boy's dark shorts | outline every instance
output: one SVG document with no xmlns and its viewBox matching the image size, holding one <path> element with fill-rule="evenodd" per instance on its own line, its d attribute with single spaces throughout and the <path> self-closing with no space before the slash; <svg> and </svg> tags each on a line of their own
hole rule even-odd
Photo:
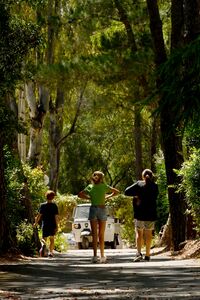
<svg viewBox="0 0 200 300">
<path fill-rule="evenodd" d="M 56 228 L 54 227 L 43 227 L 42 230 L 42 236 L 43 238 L 51 236 L 54 236 L 55 234 Z"/>
</svg>

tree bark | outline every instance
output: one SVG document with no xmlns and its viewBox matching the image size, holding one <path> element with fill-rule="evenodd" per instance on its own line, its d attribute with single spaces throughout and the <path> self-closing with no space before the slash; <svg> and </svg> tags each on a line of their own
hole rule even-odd
<svg viewBox="0 0 200 300">
<path fill-rule="evenodd" d="M 184 0 L 172 0 L 171 3 L 171 27 L 172 25 L 171 34 L 171 50 L 172 50 L 183 45 L 183 41 L 184 23 L 184 17 L 183 4 Z"/>
<path fill-rule="evenodd" d="M 142 141 L 141 122 L 141 116 L 140 109 L 137 108 L 137 106 L 135 106 L 134 115 L 134 130 L 135 148 L 135 175 L 137 180 L 141 179 L 142 169 L 143 171 L 142 154 Z"/>
<path fill-rule="evenodd" d="M 49 132 L 50 142 L 50 170 L 49 183 L 50 189 L 51 189 L 56 192 L 57 191 L 60 160 L 60 147 L 56 145 L 61 138 L 63 130 L 63 116 L 64 96 L 64 92 L 59 88 L 57 89 L 56 106 L 54 107 L 52 102 L 50 102 L 50 128 Z"/>
<path fill-rule="evenodd" d="M 157 147 L 160 135 L 159 121 L 157 116 L 152 116 L 151 136 L 151 152 L 150 157 L 151 165 L 151 169 L 153 172 L 154 174 L 156 171 L 155 155 L 157 152 Z"/>
<path fill-rule="evenodd" d="M 185 26 L 185 30 L 184 35 L 185 33 L 185 39 L 186 43 L 189 43 L 194 40 L 199 36 L 200 32 L 200 0 L 184 0 L 184 10 Z M 177 2 L 175 0 L 173 1 Z"/>
<path fill-rule="evenodd" d="M 41 159 L 41 149 L 42 145 L 43 129 L 43 125 L 45 116 L 49 106 L 49 95 L 48 90 L 41 86 L 40 85 L 39 92 L 39 103 L 37 103 L 35 95 L 34 85 L 33 82 L 28 82 L 25 87 L 26 91 L 26 97 L 29 108 L 30 114 L 31 123 L 30 134 L 30 142 L 27 160 L 33 168 L 39 165 L 40 165 Z"/>
<path fill-rule="evenodd" d="M 18 119 L 21 121 L 25 122 L 26 118 L 26 108 L 24 95 L 24 91 L 20 90 L 19 94 L 18 107 Z M 26 135 L 22 133 L 19 133 L 18 136 L 18 147 L 19 155 L 21 159 L 22 162 L 25 162 L 26 160 Z"/>
<path fill-rule="evenodd" d="M 181 136 L 178 135 L 176 130 L 173 126 L 174 121 L 175 117 L 170 107 L 165 104 L 160 115 L 161 132 L 166 169 L 168 189 L 168 193 L 170 208 L 171 219 L 172 229 L 172 244 L 175 251 L 179 249 L 179 244 L 185 240 L 186 231 L 185 204 L 184 198 L 182 194 L 177 191 L 177 184 L 179 183 L 179 179 L 175 173 L 173 169 L 180 169 L 183 161 L 182 150 L 182 141 Z M 151 33 L 154 46 L 155 58 L 155 62 L 157 67 L 159 68 L 161 64 L 165 62 L 167 59 L 162 30 L 162 24 L 159 13 L 158 5 L 156 1 L 147 0 L 148 11 L 149 11 Z M 158 78 L 157 83 L 158 89 L 162 82 L 162 78 Z M 160 106 L 162 103 L 165 99 L 165 95 L 161 95 L 160 100 Z"/>
</svg>

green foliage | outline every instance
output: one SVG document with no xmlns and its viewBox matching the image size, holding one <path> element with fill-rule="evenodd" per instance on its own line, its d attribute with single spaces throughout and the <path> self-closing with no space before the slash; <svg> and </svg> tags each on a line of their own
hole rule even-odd
<svg viewBox="0 0 200 300">
<path fill-rule="evenodd" d="M 112 208 L 114 216 L 120 220 L 121 224 L 121 237 L 126 241 L 131 244 L 133 244 L 135 235 L 134 232 L 134 228 L 133 213 L 132 198 L 130 197 L 126 197 L 122 194 L 119 194 L 121 195 L 109 199 L 106 204 Z"/>
<path fill-rule="evenodd" d="M 11 2 L 6 5 L 2 1 L 0 4 L 0 13 L 1 11 L 0 20 L 0 83 L 0 95 L 1 97 L 6 93 L 13 90 L 17 80 L 22 79 L 21 73 L 23 60 L 28 52 L 32 47 L 36 47 L 39 43 L 39 32 L 37 27 L 35 24 L 26 22 L 11 15 L 10 8 L 11 10 Z"/>
<path fill-rule="evenodd" d="M 188 160 L 184 162 L 182 167 L 178 172 L 179 176 L 181 176 L 181 180 L 180 189 L 185 193 L 189 211 L 193 217 L 196 225 L 196 230 L 199 234 L 200 232 L 200 149 L 196 149 L 194 148 Z"/>
<path fill-rule="evenodd" d="M 20 19 L 13 14 L 12 9 L 13 5 L 15 4 L 14 1 L 5 1 L 1 0 L 0 3 L 0 125 L 5 143 L 11 143 L 12 139 L 17 138 L 12 135 L 17 133 L 15 131 L 23 131 L 21 126 L 16 118 L 10 110 L 8 104 L 9 96 L 13 94 L 14 89 L 18 80 L 22 79 L 22 68 L 24 59 L 30 49 L 37 46 L 40 40 L 38 27 L 34 24 L 30 22 L 25 22 L 24 20 Z"/>
<path fill-rule="evenodd" d="M 71 230 L 71 223 L 73 211 L 74 208 L 77 204 L 77 196 L 69 195 L 62 195 L 58 193 L 56 197 L 56 203 L 58 207 L 59 215 L 59 231 L 64 232 L 70 232 Z"/>
<path fill-rule="evenodd" d="M 184 139 L 187 153 L 188 151 L 189 153 L 191 148 L 192 150 L 195 146 L 196 149 L 199 149 L 200 147 L 200 119 L 198 118 L 195 120 L 190 120 L 185 129 L 184 135 Z"/>
<path fill-rule="evenodd" d="M 169 124 L 169 127 L 173 125 L 173 129 L 175 129 L 178 123 L 182 121 L 185 125 L 190 121 L 194 122 L 195 120 L 199 120 L 200 103 L 199 101 L 200 87 L 199 83 L 200 79 L 200 61 L 199 57 L 200 45 L 200 38 L 198 38 L 185 47 L 177 50 L 173 52 L 166 63 L 161 67 L 160 72 L 160 76 L 163 81 L 161 88 L 161 92 L 164 96 L 160 104 L 160 110 L 164 110 L 169 106 L 175 117 L 173 124 Z"/>
<path fill-rule="evenodd" d="M 63 154 L 63 159 L 64 165 L 61 165 L 61 170 L 59 187 L 60 191 L 64 192 L 67 190 L 69 193 L 76 194 L 85 186 L 94 170 L 102 169 L 104 172 L 104 162 L 100 150 L 97 146 L 94 152 L 94 141 L 92 142 L 86 141 L 84 136 L 77 135 L 79 136 L 73 136 L 73 138 L 70 138 L 64 147 L 65 151 Z"/>
<path fill-rule="evenodd" d="M 55 245 L 55 250 L 59 252 L 66 252 L 68 249 L 68 244 L 64 235 L 60 232 L 61 233 L 57 233 L 55 236 L 54 247 Z"/>
<path fill-rule="evenodd" d="M 39 206 L 41 203 L 46 201 L 45 197 L 45 193 L 47 190 L 48 189 L 44 182 L 44 174 L 40 167 L 32 169 L 28 164 L 23 164 L 23 169 L 25 177 L 27 178 L 29 190 L 30 192 L 30 196 L 32 200 L 32 204 L 34 212 L 36 213 L 38 210 Z"/>
<path fill-rule="evenodd" d="M 20 201 L 20 190 L 22 186 L 23 178 L 24 180 L 20 161 L 16 158 L 13 155 L 13 154 L 8 147 L 4 147 L 4 155 L 6 163 L 5 170 L 5 176 L 7 187 L 7 205 L 8 217 L 12 231 L 15 232 L 15 229 L 21 220 L 23 213 L 23 208 Z"/>
<path fill-rule="evenodd" d="M 31 256 L 35 254 L 36 253 L 35 250 L 33 240 L 33 229 L 32 224 L 28 224 L 26 220 L 22 221 L 21 222 L 17 227 L 16 231 L 17 233 L 16 238 L 17 236 L 17 245 L 19 249 L 24 255 Z"/>
<path fill-rule="evenodd" d="M 31 224 L 27 224 L 26 220 L 24 218 L 26 215 L 25 208 L 21 199 L 21 191 L 24 181 L 24 174 L 27 179 L 27 183 L 30 189 L 30 197 L 32 201 L 32 206 L 35 214 L 37 213 L 40 202 L 44 202 L 44 195 L 47 188 L 44 184 L 44 177 L 43 172 L 39 169 L 32 169 L 27 165 L 23 165 L 23 170 L 21 163 L 18 159 L 14 157 L 12 152 L 6 146 L 4 150 L 4 155 L 6 163 L 5 170 L 5 175 L 7 186 L 7 216 L 9 221 L 12 234 L 13 238 L 15 238 L 17 232 L 17 238 L 19 241 L 19 248 L 23 253 L 28 255 L 32 255 L 34 250 L 33 248 L 32 233 Z M 27 231 L 25 230 L 27 225 Z"/>
</svg>

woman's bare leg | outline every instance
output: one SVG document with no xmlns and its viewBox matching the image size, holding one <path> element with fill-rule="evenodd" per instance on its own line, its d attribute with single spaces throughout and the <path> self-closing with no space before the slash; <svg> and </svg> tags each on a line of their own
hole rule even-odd
<svg viewBox="0 0 200 300">
<path fill-rule="evenodd" d="M 148 229 L 145 229 L 145 236 L 146 250 L 146 256 L 150 256 L 151 243 L 152 239 L 152 230 Z"/>
<path fill-rule="evenodd" d="M 92 239 L 93 249 L 93 255 L 96 256 L 97 256 L 97 245 L 98 241 L 97 232 L 97 224 L 98 226 L 97 220 L 90 220 L 90 222 L 92 233 L 92 237 L 93 241 Z"/>
<path fill-rule="evenodd" d="M 139 229 L 137 228 L 135 229 L 136 239 L 136 244 L 137 252 L 140 253 L 141 253 L 141 251 L 143 244 L 143 229 Z"/>
<path fill-rule="evenodd" d="M 100 251 L 101 257 L 104 257 L 104 236 L 106 224 L 106 221 L 99 220 L 99 239 Z"/>
</svg>

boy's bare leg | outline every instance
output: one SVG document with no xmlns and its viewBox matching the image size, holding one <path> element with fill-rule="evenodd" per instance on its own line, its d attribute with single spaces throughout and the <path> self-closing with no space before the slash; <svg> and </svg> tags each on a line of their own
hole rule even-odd
<svg viewBox="0 0 200 300">
<path fill-rule="evenodd" d="M 49 237 L 50 241 L 50 245 L 49 250 L 51 254 L 53 254 L 54 246 L 54 236 L 51 236 Z"/>
</svg>

